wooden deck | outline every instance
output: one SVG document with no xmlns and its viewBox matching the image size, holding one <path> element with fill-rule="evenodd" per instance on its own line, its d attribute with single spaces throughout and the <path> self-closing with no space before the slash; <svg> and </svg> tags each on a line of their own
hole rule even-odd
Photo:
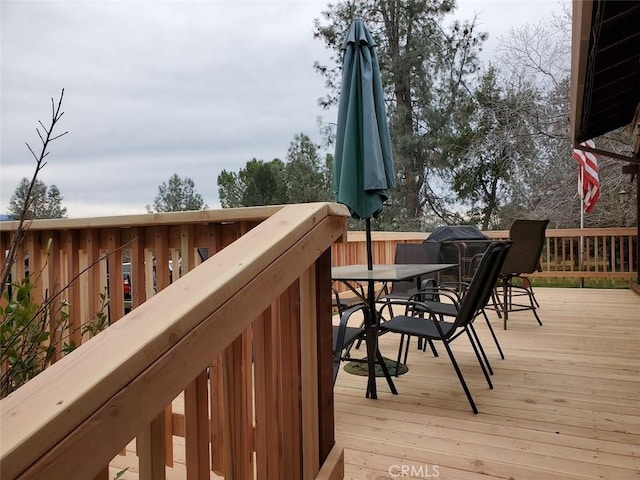
<svg viewBox="0 0 640 480">
<path fill-rule="evenodd" d="M 366 378 L 340 371 L 335 389 L 336 437 L 345 449 L 345 478 L 375 480 L 406 478 L 420 479 L 485 480 L 494 478 L 523 480 L 586 479 L 623 480 L 640 478 L 640 296 L 629 290 L 562 289 L 536 288 L 542 306 L 539 311 L 544 326 L 539 327 L 530 311 L 510 314 L 508 331 L 502 330 L 502 324 L 493 311 L 489 314 L 506 356 L 505 361 L 500 358 L 481 318 L 476 324 L 494 369 L 494 390 L 489 390 L 466 339 L 460 337 L 452 346 L 480 411 L 479 415 L 473 415 L 447 356 L 435 358 L 428 352 L 410 351 L 408 362 L 410 372 L 397 378 L 398 396 L 391 395 L 383 379 L 379 379 L 377 401 L 364 398 Z M 121 479 L 137 479 L 135 456 L 130 450 L 127 456 L 118 456 L 111 465 L 111 479 L 121 467 L 132 467 Z M 394 358 L 399 337 L 389 334 L 381 337 L 381 349 L 386 356 Z M 173 469 L 167 469 L 167 479 L 186 478 L 184 466 L 178 457 Z M 175 437 L 176 454 L 185 440 Z"/>
<path fill-rule="evenodd" d="M 494 312 L 489 314 L 506 356 L 501 361 L 482 320 L 476 322 L 494 369 L 494 390 L 488 388 L 466 338 L 457 339 L 452 346 L 480 411 L 479 415 L 473 415 L 444 349 L 440 348 L 443 357 L 434 358 L 430 352 L 409 351 L 409 372 L 396 380 L 399 396 L 391 395 L 383 379 L 378 384 L 378 401 L 364 398 L 365 378 L 340 371 L 335 393 L 337 437 L 345 448 L 345 479 L 431 478 L 468 480 L 493 478 L 527 480 L 576 479 L 640 479 L 640 296 L 628 290 L 554 289 L 537 288 L 536 292 L 542 306 L 539 312 L 544 325 L 540 328 L 530 312 L 516 312 L 510 315 L 508 330 L 504 331 Z M 395 359 L 398 337 L 389 334 L 381 337 L 382 353 Z"/>
</svg>

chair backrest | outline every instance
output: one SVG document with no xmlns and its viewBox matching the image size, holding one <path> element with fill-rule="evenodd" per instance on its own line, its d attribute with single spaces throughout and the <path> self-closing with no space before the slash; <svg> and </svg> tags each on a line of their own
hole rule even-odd
<svg viewBox="0 0 640 480">
<path fill-rule="evenodd" d="M 471 281 L 461 301 L 455 322 L 456 326 L 464 326 L 473 320 L 477 314 L 487 303 L 495 286 L 502 267 L 512 245 L 512 241 L 501 241 L 491 243 L 483 255 Z"/>
<path fill-rule="evenodd" d="M 497 244 L 499 252 L 491 268 L 492 268 L 489 278 L 493 278 L 495 280 L 485 282 L 481 300 L 478 311 L 475 314 L 480 313 L 479 310 L 485 308 L 490 300 L 500 273 L 512 246 L 514 242 L 510 241 L 502 241 Z"/>
<path fill-rule="evenodd" d="M 501 273 L 504 275 L 515 275 L 525 273 L 532 273 L 540 269 L 540 258 L 545 242 L 545 233 L 549 220 L 524 220 L 520 219 L 514 221 L 510 229 L 510 233 L 509 238 L 513 243 L 502 269 Z"/>
<path fill-rule="evenodd" d="M 395 264 L 413 264 L 438 263 L 438 250 L 436 245 L 425 243 L 400 243 L 396 244 L 395 257 Z"/>
<path fill-rule="evenodd" d="M 419 243 L 421 244 L 399 243 L 396 246 L 394 264 L 422 264 L 439 263 L 438 257 L 439 251 L 437 244 Z M 392 283 L 392 292 L 398 294 L 400 293 L 409 295 L 417 291 L 417 286 L 415 280 L 409 281 L 398 281 Z M 422 277 L 423 281 L 430 279 L 436 280 L 437 274 Z"/>
</svg>

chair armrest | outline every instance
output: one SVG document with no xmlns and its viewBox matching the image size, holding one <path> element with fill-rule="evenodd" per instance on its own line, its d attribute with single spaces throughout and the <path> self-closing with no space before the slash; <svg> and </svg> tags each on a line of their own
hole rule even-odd
<svg viewBox="0 0 640 480">
<path fill-rule="evenodd" d="M 439 314 L 431 308 L 428 303 L 412 298 L 416 297 L 415 296 L 408 300 L 400 299 L 387 299 L 379 310 L 379 316 L 382 317 L 383 310 L 389 306 L 397 305 L 401 305 L 405 307 L 404 315 L 409 316 L 418 316 L 414 314 L 422 315 L 422 314 L 426 313 L 435 317 Z M 450 299 L 451 302 L 455 305 L 456 309 L 459 309 L 459 303 L 456 296 L 443 292 L 443 295 Z"/>
<path fill-rule="evenodd" d="M 349 308 L 342 313 L 339 322 L 335 348 L 334 353 L 334 357 L 340 354 L 342 350 L 344 342 L 347 325 L 351 316 L 358 311 L 362 310 L 364 316 L 368 315 L 367 305 L 361 304 Z"/>
</svg>

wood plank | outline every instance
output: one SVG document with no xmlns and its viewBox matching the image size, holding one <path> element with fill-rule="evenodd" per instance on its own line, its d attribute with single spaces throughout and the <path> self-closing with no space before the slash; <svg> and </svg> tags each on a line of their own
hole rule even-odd
<svg viewBox="0 0 640 480">
<path fill-rule="evenodd" d="M 320 437 L 319 412 L 319 391 L 318 382 L 319 378 L 318 359 L 318 313 L 316 302 L 316 272 L 314 263 L 300 279 L 300 311 L 301 363 L 301 401 L 302 452 L 303 466 L 302 479 L 314 479 L 320 468 L 320 458 L 319 441 Z"/>
<path fill-rule="evenodd" d="M 319 385 L 319 404 L 320 464 L 324 461 L 333 449 L 335 441 L 333 379 L 333 348 L 332 341 L 333 335 L 331 321 L 331 301 L 332 293 L 330 289 L 331 281 L 330 271 L 331 261 L 331 251 L 327 250 L 316 262 L 316 289 L 318 345 Z"/>
<path fill-rule="evenodd" d="M 639 456 L 640 434 L 637 430 L 640 413 L 637 398 L 640 391 L 640 353 L 636 347 L 640 341 L 640 326 L 637 317 L 640 297 L 626 290 L 547 289 L 536 289 L 546 324 L 540 328 L 528 312 L 515 312 L 509 330 L 497 332 L 506 355 L 506 360 L 499 360 L 483 323 L 479 321 L 476 327 L 494 367 L 494 390 L 489 390 L 466 341 L 456 341 L 452 345 L 480 409 L 479 415 L 472 415 L 448 359 L 412 349 L 409 356 L 410 372 L 397 378 L 399 396 L 393 396 L 383 386 L 376 401 L 364 398 L 367 378 L 340 372 L 335 390 L 336 434 L 340 446 L 344 446 L 344 479 L 398 478 L 399 468 L 414 469 L 414 473 L 451 480 L 524 479 L 580 480 L 595 478 L 636 478 L 640 469 Z M 380 346 L 386 356 L 394 356 L 399 340 L 390 335 L 383 335 Z M 499 325 L 499 320 L 492 314 L 491 319 Z"/>
<path fill-rule="evenodd" d="M 279 427 L 282 443 L 282 449 L 280 453 L 286 477 L 291 480 L 303 479 L 301 452 L 302 432 L 301 423 L 301 361 L 300 328 L 300 282 L 296 280 L 280 297 L 278 301 L 278 318 L 280 325 L 280 363 L 276 368 L 279 373 L 278 378 L 279 395 L 281 399 L 279 415 L 282 423 Z"/>
<path fill-rule="evenodd" d="M 126 316 L 116 328 L 107 330 L 30 382 L 16 395 L 2 399 L 2 424 L 11 435 L 2 435 L 2 468 L 24 469 L 26 461 L 49 444 L 56 445 L 31 468 L 29 475 L 36 476 L 39 469 L 66 469 L 63 451 L 74 452 L 84 461 L 81 467 L 95 475 L 93 464 L 112 459 L 114 444 L 125 444 L 168 398 L 172 400 L 187 383 L 181 384 L 182 380 L 195 377 L 203 366 L 263 310 L 275 295 L 299 277 L 301 265 L 310 265 L 342 232 L 343 218 L 327 217 L 325 204 L 290 205 L 272 219 L 255 228 L 197 269 Z M 91 458 L 78 453 L 92 444 L 86 436 L 100 436 L 103 447 L 99 453 L 91 449 Z M 70 415 L 56 416 L 61 399 Z M 96 410 L 95 401 L 105 397 L 110 399 Z M 106 365 L 101 360 L 106 357 L 113 359 Z M 25 438 L 31 431 L 34 435 L 27 443 Z M 25 429 L 26 412 L 30 427 Z M 51 390 L 41 388 L 50 382 Z M 77 430 L 68 436 L 70 426 Z M 229 322 L 235 316 L 241 321 Z M 175 298 L 181 301 L 166 301 Z"/>
<path fill-rule="evenodd" d="M 187 475 L 187 480 L 199 480 L 208 479 L 210 475 L 209 452 L 209 440 L 208 385 L 207 370 L 205 370 L 185 389 L 184 396 L 185 440 Z"/>
<path fill-rule="evenodd" d="M 393 396 L 383 388 L 377 401 L 364 398 L 365 378 L 340 372 L 336 388 L 336 437 L 345 448 L 345 475 L 349 478 L 362 479 L 388 475 L 392 465 L 439 465 L 440 478 L 490 478 L 547 479 L 634 478 L 640 470 L 640 407 L 636 399 L 640 391 L 640 323 L 637 316 L 640 298 L 627 290 L 535 289 L 542 306 L 539 313 L 545 324 L 540 328 L 529 312 L 513 312 L 508 331 L 496 331 L 507 359 L 499 361 L 483 321 L 476 325 L 494 368 L 493 391 L 487 388 L 467 341 L 457 340 L 452 346 L 480 410 L 476 417 L 471 413 L 448 359 L 413 349 L 409 355 L 409 372 L 397 378 L 398 396 Z M 395 358 L 399 338 L 383 334 L 380 343 L 384 356 Z"/>
<path fill-rule="evenodd" d="M 165 474 L 166 452 L 165 443 L 166 433 L 164 412 L 151 421 L 150 425 L 138 434 L 136 438 L 136 446 L 139 459 L 139 474 L 141 480 L 165 480 Z"/>
<path fill-rule="evenodd" d="M 244 363 L 243 348 L 244 341 L 241 335 L 225 350 L 223 358 L 223 380 L 224 384 L 223 407 L 224 412 L 223 427 L 225 452 L 224 453 L 225 476 L 234 480 L 250 480 L 253 476 L 253 457 L 250 433 L 252 426 L 250 417 L 252 412 L 247 412 L 247 396 L 251 393 L 246 391 L 242 372 L 245 367 Z"/>
</svg>

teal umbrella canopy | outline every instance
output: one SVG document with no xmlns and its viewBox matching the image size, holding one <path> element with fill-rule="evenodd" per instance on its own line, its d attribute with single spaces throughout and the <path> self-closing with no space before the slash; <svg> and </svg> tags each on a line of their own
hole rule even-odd
<svg viewBox="0 0 640 480">
<path fill-rule="evenodd" d="M 342 87 L 340 93 L 332 185 L 336 201 L 346 205 L 354 218 L 367 219 L 378 215 L 388 197 L 387 190 L 395 186 L 394 172 L 390 137 L 387 122 L 383 91 L 376 51 L 375 42 L 361 20 L 358 19 L 352 22 L 342 47 L 343 55 Z"/>
</svg>

